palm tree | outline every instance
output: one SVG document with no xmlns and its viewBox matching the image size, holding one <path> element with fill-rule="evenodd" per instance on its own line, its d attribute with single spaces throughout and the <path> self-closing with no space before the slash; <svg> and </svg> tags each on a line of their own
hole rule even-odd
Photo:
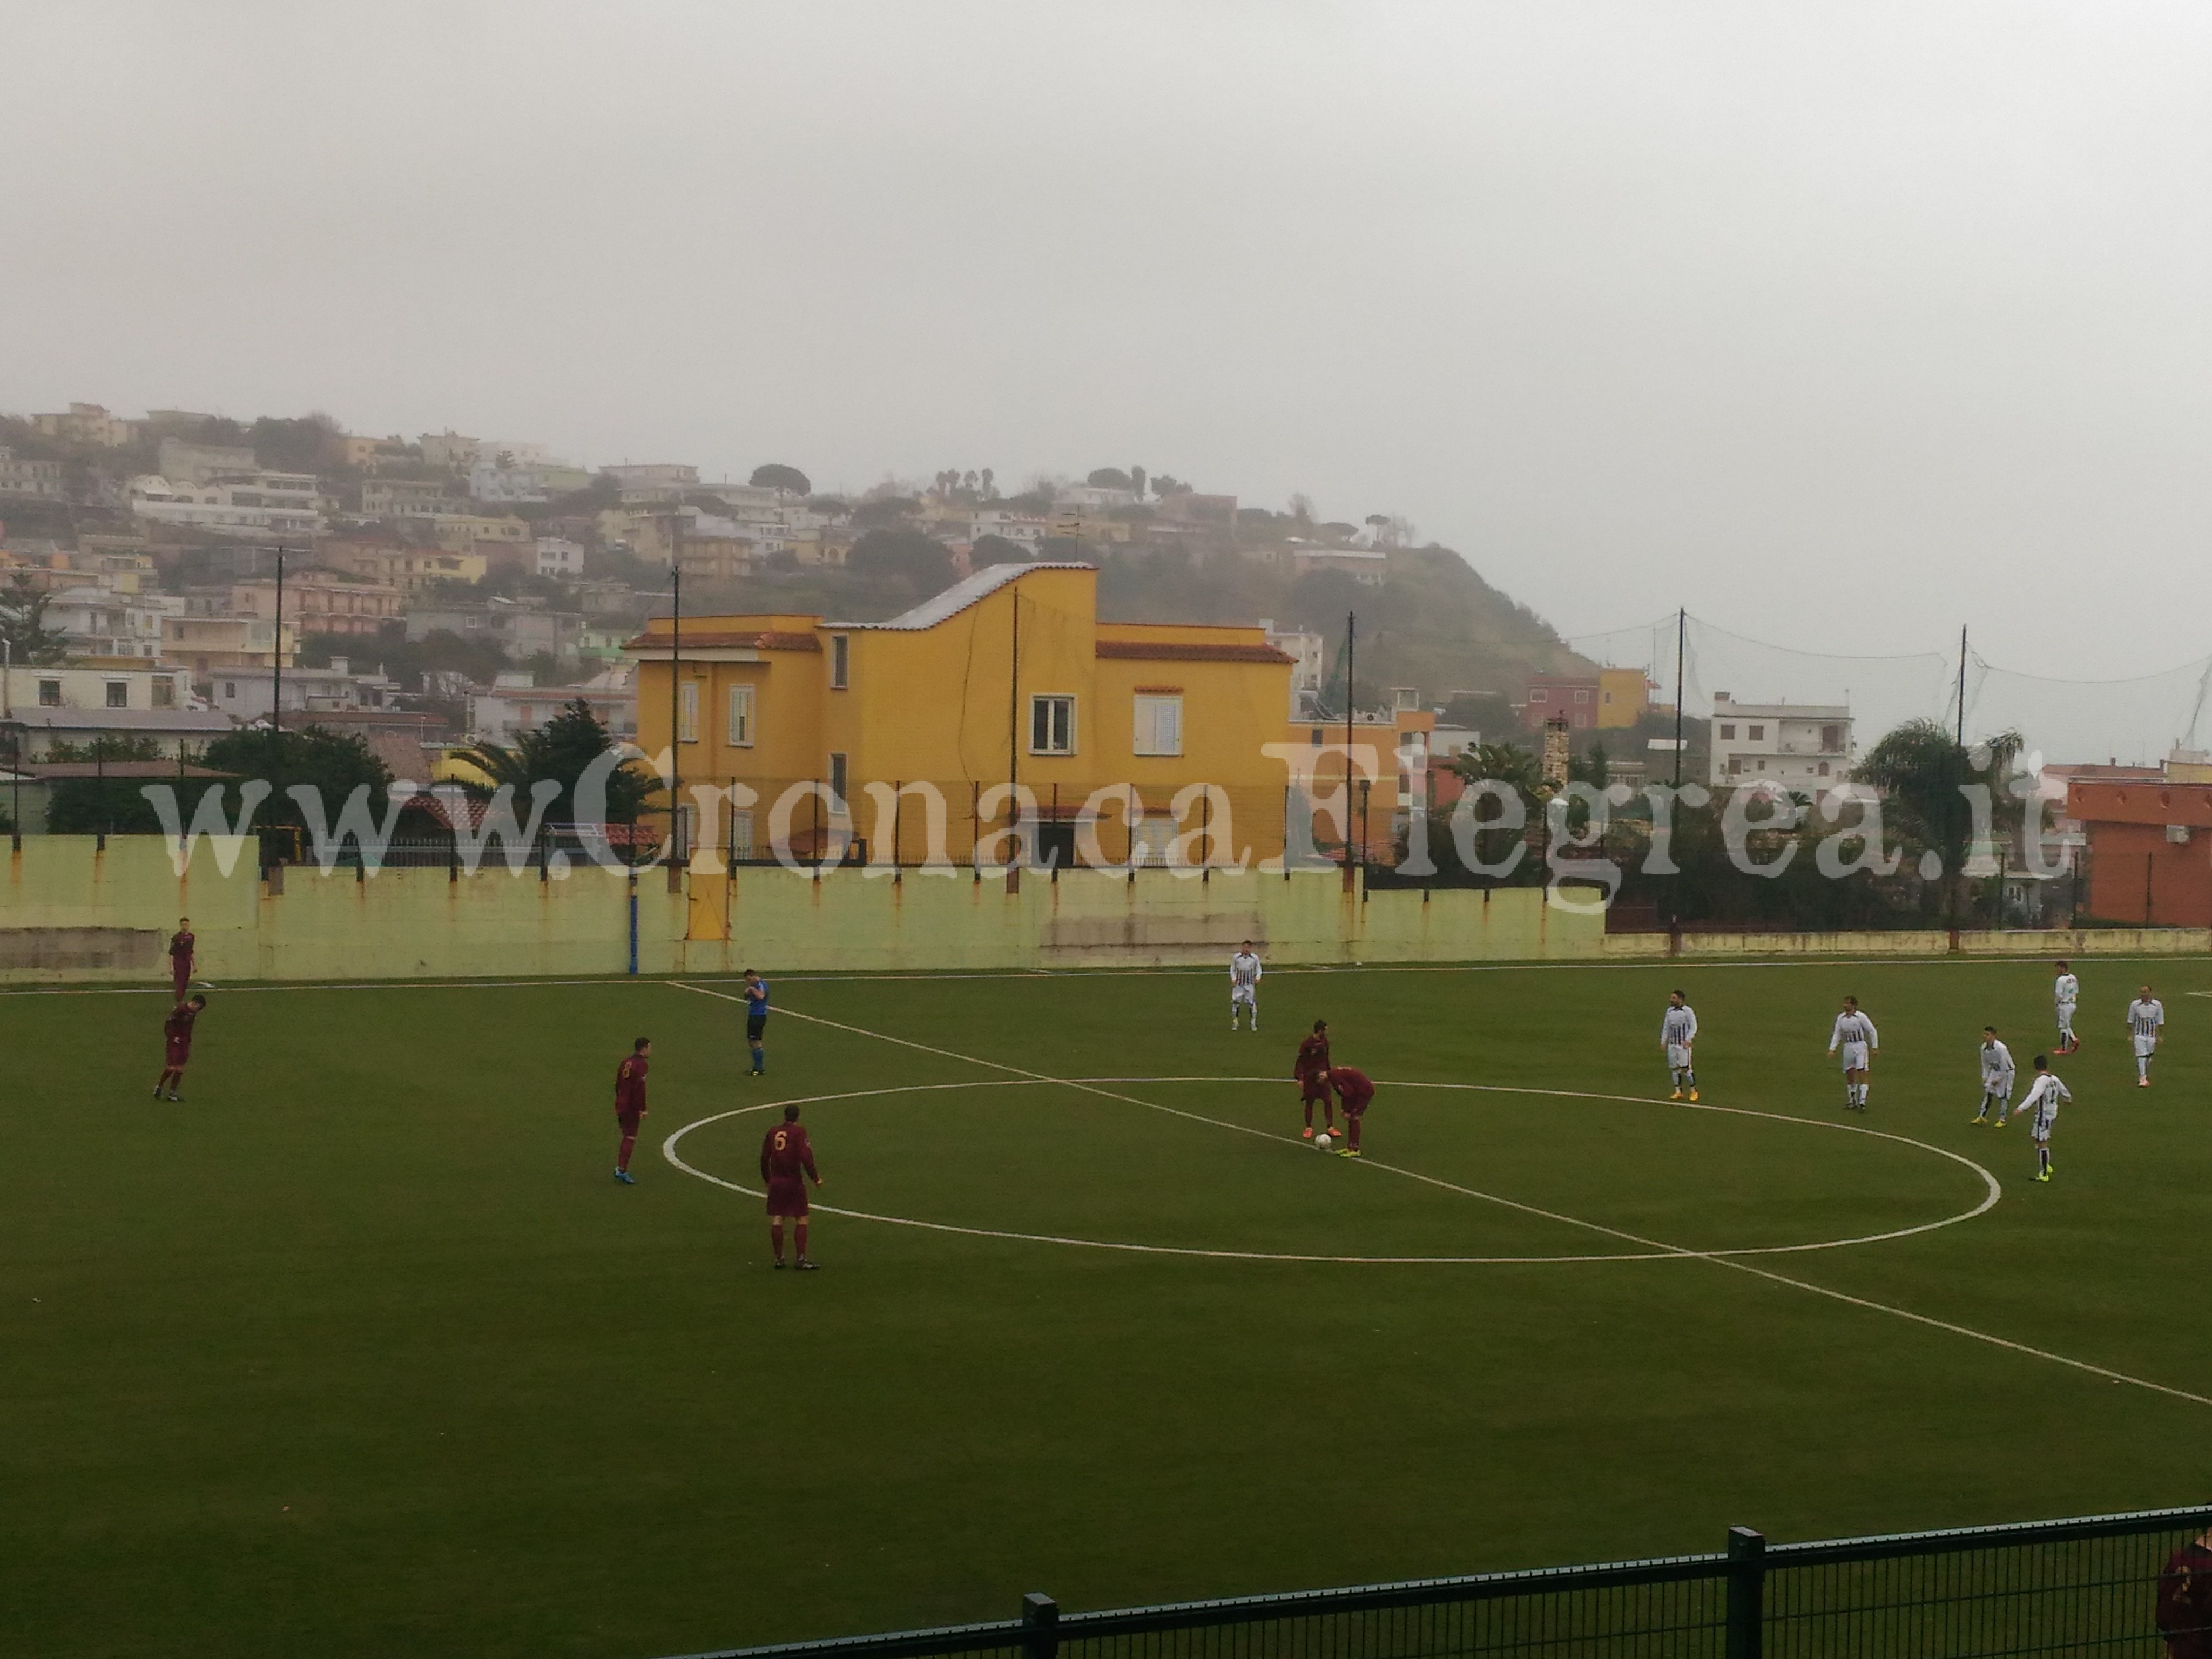
<svg viewBox="0 0 2212 1659">
<path fill-rule="evenodd" d="M 1942 908 L 1955 919 L 1968 878 L 1966 866 L 1975 852 L 1976 814 L 1969 789 L 1980 785 L 1990 790 L 1990 831 L 2001 841 L 2021 821 L 2022 803 L 2008 787 L 2025 740 L 2013 730 L 1971 746 L 1961 744 L 1952 732 L 1930 719 L 1905 721 L 1870 748 L 1853 775 L 1882 793 L 1887 820 L 1909 851 L 1921 857 L 1924 876 L 1929 854 L 1941 862 L 1940 874 L 1929 878 L 1929 890 L 1941 895 Z"/>
<path fill-rule="evenodd" d="M 538 781 L 550 778 L 560 783 L 568 810 L 574 813 L 577 784 L 587 769 L 613 746 L 611 734 L 581 698 L 571 702 L 538 728 L 520 732 L 514 747 L 485 742 L 456 751 L 454 758 L 483 774 L 489 783 L 474 787 L 477 793 L 494 793 L 502 786 L 513 786 L 516 795 L 526 797 Z M 607 815 L 611 822 L 631 823 L 659 786 L 656 778 L 625 765 L 617 767 L 606 782 Z"/>
</svg>

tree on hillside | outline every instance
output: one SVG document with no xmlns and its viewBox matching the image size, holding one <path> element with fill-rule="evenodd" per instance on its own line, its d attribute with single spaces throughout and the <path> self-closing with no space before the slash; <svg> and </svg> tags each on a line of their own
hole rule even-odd
<svg viewBox="0 0 2212 1659">
<path fill-rule="evenodd" d="M 847 559 L 847 568 L 861 575 L 902 578 L 912 585 L 918 595 L 932 594 L 951 583 L 953 571 L 950 550 L 942 544 L 918 531 L 902 528 L 868 529 L 854 544 Z"/>
<path fill-rule="evenodd" d="M 811 494 L 811 482 L 806 474 L 794 467 L 781 463 L 769 463 L 757 466 L 750 476 L 749 483 L 752 487 L 785 489 L 803 497 Z"/>
<path fill-rule="evenodd" d="M 851 512 L 853 525 L 864 530 L 899 525 L 917 511 L 919 504 L 915 499 L 901 495 L 893 494 L 874 496 L 863 500 Z"/>
<path fill-rule="evenodd" d="M 1029 562 L 1032 555 L 1018 543 L 998 535 L 987 533 L 975 541 L 970 550 L 969 561 L 971 570 L 995 565 Z"/>
<path fill-rule="evenodd" d="M 1155 496 L 1163 499 L 1171 495 L 1189 491 L 1192 486 L 1170 475 L 1163 473 L 1152 479 L 1151 487 Z"/>
<path fill-rule="evenodd" d="M 1086 482 L 1091 487 L 1123 490 L 1132 489 L 1133 486 L 1130 475 L 1116 468 L 1106 467 L 1094 470 L 1087 475 Z"/>
<path fill-rule="evenodd" d="M 490 781 L 489 787 L 471 786 L 471 793 L 486 796 L 502 786 L 512 786 L 517 797 L 526 801 L 538 781 L 550 779 L 561 785 L 561 792 L 548 806 L 549 817 L 574 817 L 578 784 L 587 770 L 613 747 L 613 738 L 586 702 L 580 699 L 568 704 L 538 729 L 520 732 L 514 747 L 484 742 L 457 752 L 456 758 L 483 773 Z M 629 763 L 615 768 L 605 785 L 607 821 L 635 823 L 640 811 L 662 787 L 657 776 Z"/>
<path fill-rule="evenodd" d="M 42 665 L 63 663 L 69 653 L 66 636 L 45 626 L 44 617 L 52 597 L 48 592 L 33 590 L 27 575 L 18 574 L 9 589 L 0 591 L 0 639 L 8 641 L 10 659 L 18 665 Z"/>
<path fill-rule="evenodd" d="M 1480 732 L 1497 733 L 1513 729 L 1516 723 L 1510 699 L 1502 693 L 1486 691 L 1456 691 L 1449 695 L 1441 723 Z"/>
<path fill-rule="evenodd" d="M 296 419 L 263 416 L 254 422 L 245 435 L 260 465 L 272 470 L 302 473 L 320 471 L 336 458 L 337 424 L 331 416 L 317 411 Z"/>
</svg>

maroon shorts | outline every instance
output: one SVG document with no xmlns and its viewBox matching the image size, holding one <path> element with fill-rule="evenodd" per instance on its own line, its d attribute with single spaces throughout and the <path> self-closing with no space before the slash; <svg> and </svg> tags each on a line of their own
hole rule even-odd
<svg viewBox="0 0 2212 1659">
<path fill-rule="evenodd" d="M 1326 1084 L 1318 1077 L 1308 1077 L 1300 1079 L 1302 1093 L 1302 1102 L 1319 1102 L 1327 1103 L 1331 1097 Z"/>
<path fill-rule="evenodd" d="M 1366 1100 L 1348 1099 L 1340 1102 L 1340 1109 L 1346 1118 L 1362 1116 L 1369 1103 Z"/>
<path fill-rule="evenodd" d="M 166 1053 L 166 1066 L 170 1068 L 182 1068 L 189 1063 L 191 1049 L 190 1042 L 169 1040 L 165 1042 Z"/>
<path fill-rule="evenodd" d="M 617 1112 L 617 1124 L 625 1136 L 635 1137 L 639 1131 L 642 1114 Z"/>
<path fill-rule="evenodd" d="M 768 1186 L 766 1198 L 767 1213 L 773 1218 L 805 1218 L 809 1213 L 809 1200 L 805 1182 L 798 1178 L 771 1179 Z"/>
</svg>

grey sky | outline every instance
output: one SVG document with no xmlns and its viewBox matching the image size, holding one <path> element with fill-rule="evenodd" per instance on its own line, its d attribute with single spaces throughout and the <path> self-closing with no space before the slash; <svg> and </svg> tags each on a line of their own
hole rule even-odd
<svg viewBox="0 0 2212 1659">
<path fill-rule="evenodd" d="M 2203 600 L 2212 476 L 2212 14 L 2197 6 L 2044 3 L 1246 5 L 438 4 L 107 6 L 0 1 L 0 48 L 18 64 L 0 110 L 0 407 L 185 405 L 246 415 L 326 409 L 358 431 L 457 429 L 546 442 L 580 460 L 695 459 L 715 472 L 785 459 L 835 485 L 988 464 L 1003 480 L 1135 462 L 1272 506 L 1302 489 L 1331 517 L 1401 511 L 1570 632 L 1644 620 L 1682 604 L 1729 629 L 1836 650 L 1945 649 L 1964 619 L 1991 659 L 2062 673 L 2124 674 L 2212 652 Z"/>
</svg>

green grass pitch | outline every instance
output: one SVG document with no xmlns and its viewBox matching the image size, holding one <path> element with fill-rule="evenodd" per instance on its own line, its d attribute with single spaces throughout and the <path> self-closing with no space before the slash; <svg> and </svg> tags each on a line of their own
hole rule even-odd
<svg viewBox="0 0 2212 1659">
<path fill-rule="evenodd" d="M 0 996 L 7 1191 L 0 1240 L 0 1651 L 46 1655 L 573 1655 L 613 1659 L 1012 1613 L 1030 1589 L 1079 1607 L 1714 1547 L 1738 1522 L 1787 1539 L 2205 1501 L 2212 1493 L 2212 1408 L 1892 1311 L 2212 1396 L 2212 1329 L 2203 1291 L 2212 1177 L 2212 963 L 2091 963 L 2051 1185 L 2036 1186 L 2026 1129 L 1971 1127 L 1978 1027 L 1994 1019 L 2026 1063 L 2050 1036 L 2049 966 L 2034 963 L 1275 972 L 1264 982 L 1264 1034 L 1231 1036 L 1221 973 L 778 981 L 767 1079 L 747 1079 L 739 1006 L 665 983 L 218 991 L 179 1106 L 149 1100 L 163 1002 L 143 993 Z M 676 1168 L 661 1143 L 698 1119 L 802 1097 L 834 1206 L 975 1231 L 820 1216 L 813 1276 L 769 1271 L 760 1202 Z M 1361 1164 L 1299 1146 L 1290 1052 L 1314 1017 L 1331 1020 L 1339 1058 L 1380 1080 Z M 611 1182 L 611 1072 L 636 1034 L 654 1037 L 651 1109 L 633 1189 Z M 1850 990 L 1881 1026 L 1870 1115 L 1847 1118 L 1824 1043 L 1838 998 Z M 1680 982 L 1702 1018 L 1706 1113 L 1668 1106 L 1656 1031 L 1666 989 Z M 694 1128 L 677 1150 L 698 1171 L 749 1186 L 767 1112 Z M 2147 971 L 2170 1013 L 2154 1089 L 2134 1088 L 2122 1010 Z M 1984 1179 L 1945 1151 L 1988 1166 L 2004 1191 L 1985 1214 L 1879 1242 L 1760 1255 L 1702 1255 L 1896 1233 L 1975 1210 Z M 1637 1257 L 1443 1263 L 1281 1260 L 1293 1256 Z M 1100 1249 L 998 1233 L 1145 1244 L 1182 1254 Z M 1087 1091 L 1027 1078 L 1127 1079 Z"/>
</svg>

